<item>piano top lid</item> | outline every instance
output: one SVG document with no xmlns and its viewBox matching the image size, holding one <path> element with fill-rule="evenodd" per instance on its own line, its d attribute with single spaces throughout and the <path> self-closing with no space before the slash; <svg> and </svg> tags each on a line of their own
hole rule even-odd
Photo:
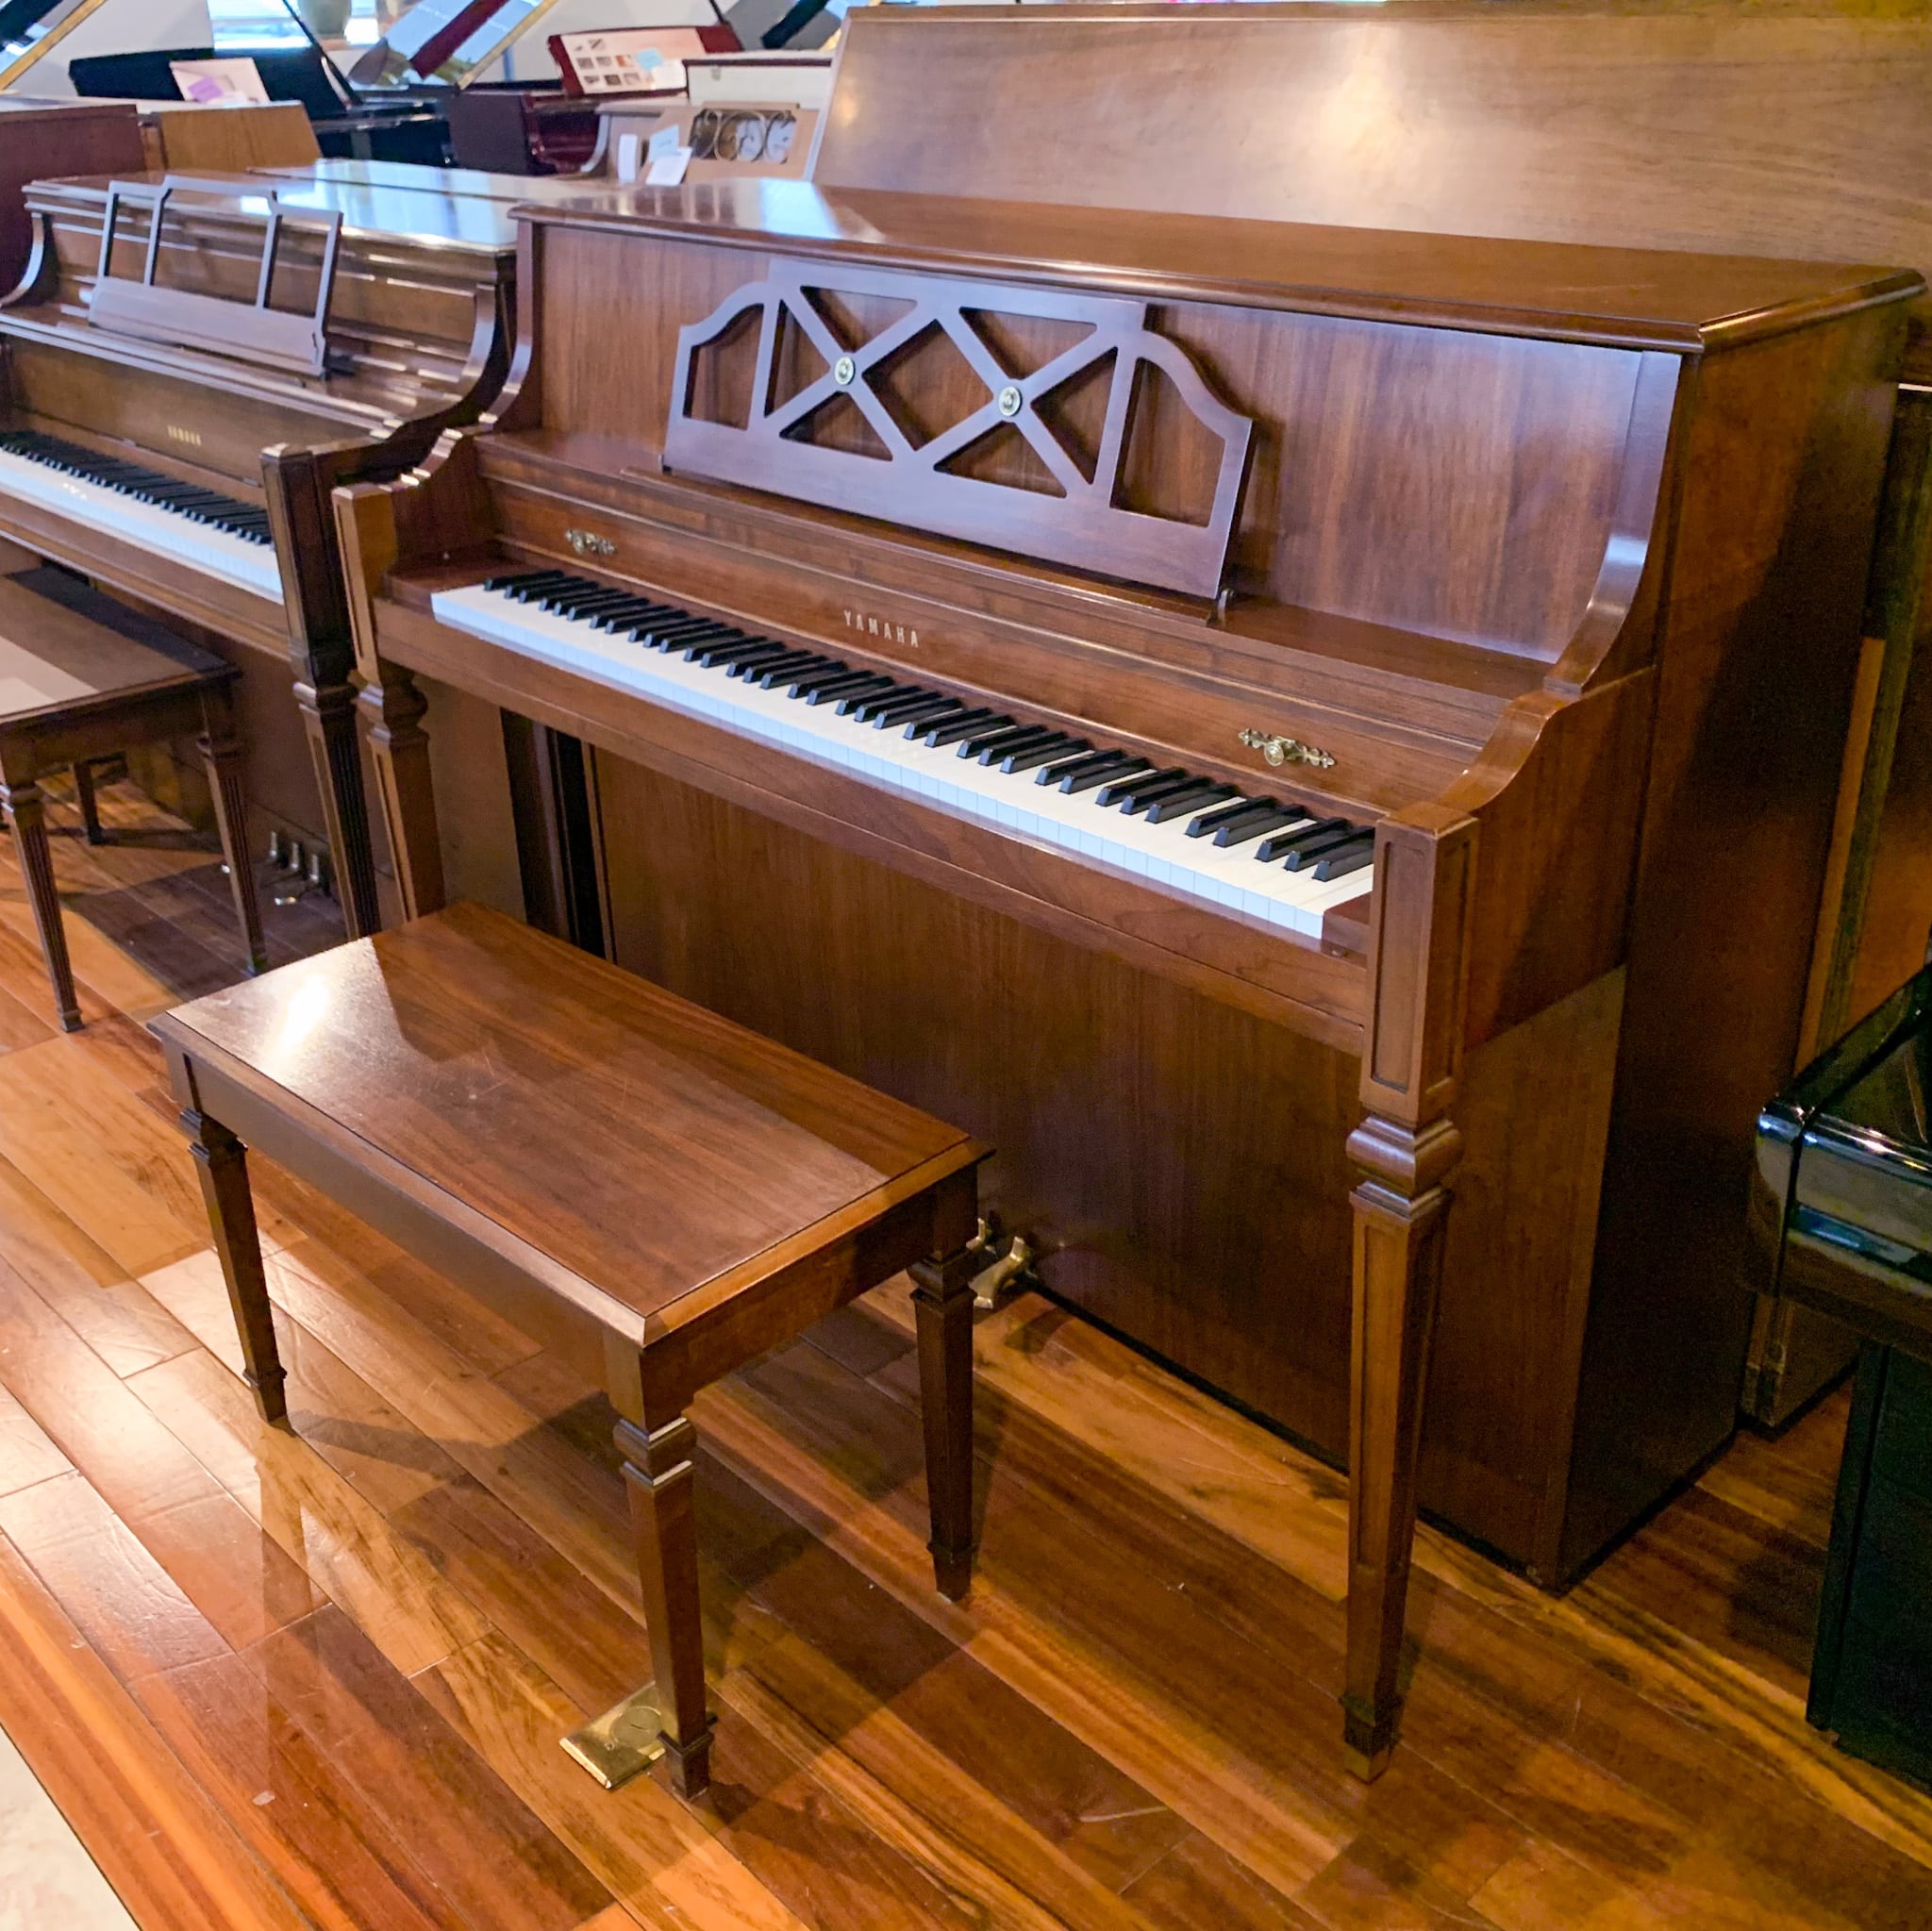
<svg viewBox="0 0 1932 1931">
<path fill-rule="evenodd" d="M 272 194 L 284 212 L 341 213 L 344 243 L 363 240 L 410 242 L 421 247 L 483 253 L 498 258 L 514 256 L 517 233 L 508 200 L 420 186 L 345 181 L 292 171 L 229 173 L 174 169 L 31 182 L 26 189 L 31 205 L 43 208 L 59 199 L 104 205 L 113 182 L 204 181 L 225 199 L 201 203 L 175 202 L 170 213 L 194 212 L 219 218 L 225 212 L 265 221 Z"/>
<path fill-rule="evenodd" d="M 1017 282 L 1102 289 L 1158 300 L 1189 300 L 1692 353 L 1737 346 L 1822 319 L 1922 293 L 1926 284 L 1912 269 L 1779 260 L 956 198 L 867 190 L 822 191 L 808 183 L 756 177 L 673 189 L 633 189 L 513 210 L 519 221 L 625 232 L 653 232 L 715 245 Z"/>
</svg>

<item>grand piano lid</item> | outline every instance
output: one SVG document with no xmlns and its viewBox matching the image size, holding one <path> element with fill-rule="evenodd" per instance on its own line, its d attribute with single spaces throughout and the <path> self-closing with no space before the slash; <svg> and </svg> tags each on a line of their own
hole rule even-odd
<svg viewBox="0 0 1932 1931">
<path fill-rule="evenodd" d="M 1038 204 L 1025 205 L 867 190 L 823 191 L 807 181 L 739 178 L 684 187 L 619 190 L 513 210 L 519 219 L 621 232 L 651 232 L 721 246 L 931 272 L 1255 308 L 1318 312 L 1687 353 L 1740 345 L 1824 317 L 1923 292 L 1924 278 L 1907 269 L 1509 241 Z"/>
<path fill-rule="evenodd" d="M 555 81 L 559 72 L 546 46 L 550 37 L 559 32 L 632 26 L 671 30 L 716 28 L 722 15 L 708 0 L 597 0 L 588 6 L 576 0 L 415 0 L 402 9 L 383 37 L 358 58 L 348 75 L 355 86 L 376 90 L 434 84 L 462 90 L 492 74 L 494 78 Z"/>
</svg>

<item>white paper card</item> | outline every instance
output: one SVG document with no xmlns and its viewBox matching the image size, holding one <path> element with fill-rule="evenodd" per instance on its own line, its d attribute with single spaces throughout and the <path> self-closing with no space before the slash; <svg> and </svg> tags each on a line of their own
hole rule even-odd
<svg viewBox="0 0 1932 1931">
<path fill-rule="evenodd" d="M 693 152 L 690 147 L 678 146 L 670 153 L 650 161 L 645 175 L 645 185 L 680 185 L 683 181 Z"/>
<path fill-rule="evenodd" d="M 269 104 L 270 97 L 255 61 L 245 57 L 169 62 L 170 70 L 184 100 L 204 105 Z"/>
<path fill-rule="evenodd" d="M 643 142 L 637 133 L 626 133 L 619 135 L 616 157 L 616 175 L 620 183 L 630 184 L 636 181 L 639 173 Z"/>
</svg>

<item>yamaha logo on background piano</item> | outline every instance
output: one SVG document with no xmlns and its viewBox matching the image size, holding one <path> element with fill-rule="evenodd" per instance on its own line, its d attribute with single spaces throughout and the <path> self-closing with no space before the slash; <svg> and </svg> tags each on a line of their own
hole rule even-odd
<svg viewBox="0 0 1932 1931">
<path fill-rule="evenodd" d="M 842 608 L 841 614 L 846 627 L 869 637 L 874 637 L 909 648 L 918 648 L 919 634 L 916 628 L 850 608 Z"/>
</svg>

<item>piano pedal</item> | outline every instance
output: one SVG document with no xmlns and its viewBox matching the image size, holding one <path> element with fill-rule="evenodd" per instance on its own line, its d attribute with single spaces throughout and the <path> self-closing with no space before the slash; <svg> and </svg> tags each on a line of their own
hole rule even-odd
<svg viewBox="0 0 1932 1931">
<path fill-rule="evenodd" d="M 313 892 L 333 896 L 325 849 L 319 845 L 306 847 L 301 840 L 284 839 L 279 831 L 271 831 L 267 857 L 268 863 L 285 875 L 271 888 L 272 902 L 278 907 L 288 907 Z"/>
<path fill-rule="evenodd" d="M 986 1258 L 986 1262 L 973 1277 L 975 1307 L 991 1311 L 1013 1294 L 1039 1284 L 1033 1270 L 1035 1255 L 1024 1236 L 1005 1233 L 994 1220 L 981 1217 L 975 1237 L 968 1245 L 968 1252 Z"/>
</svg>

